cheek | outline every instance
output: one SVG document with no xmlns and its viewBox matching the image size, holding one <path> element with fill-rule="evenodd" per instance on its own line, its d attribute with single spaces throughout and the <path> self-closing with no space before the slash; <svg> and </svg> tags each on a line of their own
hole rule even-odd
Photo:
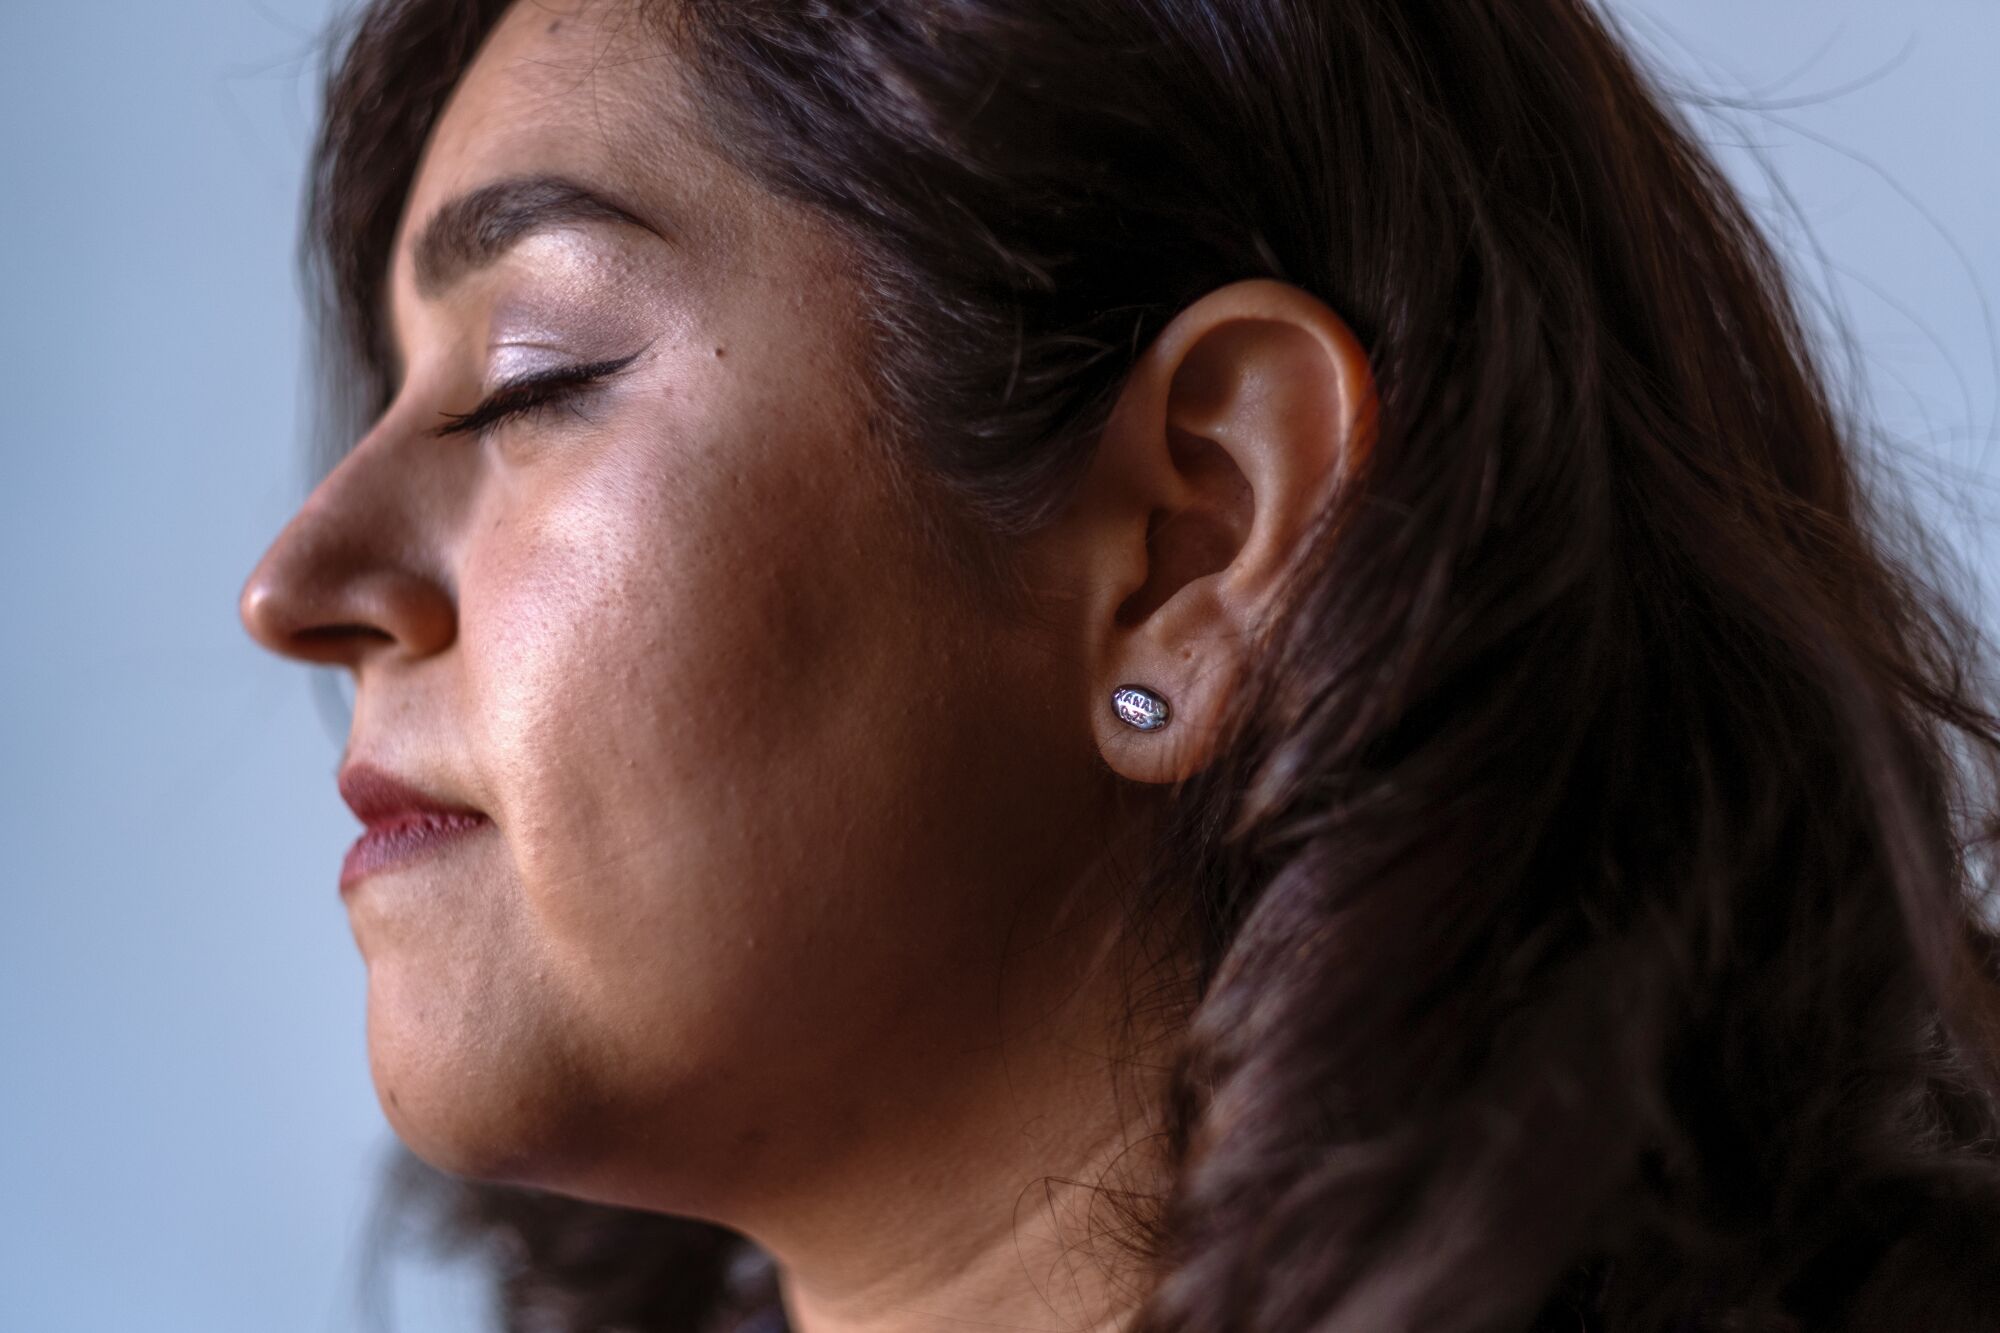
<svg viewBox="0 0 2000 1333">
<path fill-rule="evenodd" d="M 852 965 L 871 948 L 893 947 L 874 922 L 911 917 L 901 898 L 923 881 L 920 793 L 951 779 L 953 731 L 933 714 L 925 662 L 950 636 L 897 540 L 862 536 L 895 532 L 860 467 L 792 467 L 792 459 L 826 460 L 840 445 L 762 430 L 696 447 L 638 449 L 560 482 L 516 487 L 463 565 L 462 636 L 483 769 L 512 868 L 525 936 L 545 964 L 536 974 L 621 1070 L 673 1080 L 751 1048 L 800 1039 L 812 1022 L 897 1007 L 900 970 Z"/>
<path fill-rule="evenodd" d="M 867 614 L 838 600 L 856 581 L 839 565 L 842 553 L 810 540 L 823 523 L 802 498 L 663 450 L 637 450 L 631 462 L 608 460 L 589 473 L 533 491 L 522 485 L 467 563 L 461 603 L 472 703 L 490 781 L 525 882 L 552 885 L 592 874 L 620 858 L 642 853 L 646 836 L 671 827 L 679 838 L 734 831 L 675 817 L 693 793 L 737 792 L 769 771 L 780 754 L 799 759 L 801 729 L 810 730 L 811 695 L 844 674 L 841 660 L 868 635 L 842 636 Z"/>
</svg>

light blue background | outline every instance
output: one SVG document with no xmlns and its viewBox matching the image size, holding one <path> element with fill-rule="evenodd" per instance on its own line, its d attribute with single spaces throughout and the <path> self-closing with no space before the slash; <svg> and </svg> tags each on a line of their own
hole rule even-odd
<svg viewBox="0 0 2000 1333">
<path fill-rule="evenodd" d="M 310 127 L 321 0 L 7 0 L 0 102 L 0 573 L 6 638 L 0 669 L 0 1204 L 0 1329 L 25 1333 L 317 1333 L 363 1327 L 352 1285 L 375 1162 L 387 1138 L 365 1070 L 362 978 L 333 881 L 353 826 L 331 783 L 340 735 L 316 705 L 304 670 L 263 656 L 239 631 L 234 605 L 241 579 L 304 493 L 301 325 L 292 258 L 300 169 Z M 1877 413 L 1939 495 L 1935 531 L 1999 583 L 2000 387 L 1986 295 L 2000 301 L 1999 7 L 1986 0 L 1621 0 L 1612 6 L 1683 79 L 1713 94 L 1763 99 L 1766 112 L 1735 111 L 1706 131 L 1763 208 L 1779 199 L 1766 162 L 1805 218 L 1775 224 L 1812 285 L 1846 311 L 1863 361 L 1842 383 L 1872 389 Z M 401 1329 L 479 1329 L 480 1294 L 466 1281 L 410 1261 L 397 1270 Z"/>
</svg>

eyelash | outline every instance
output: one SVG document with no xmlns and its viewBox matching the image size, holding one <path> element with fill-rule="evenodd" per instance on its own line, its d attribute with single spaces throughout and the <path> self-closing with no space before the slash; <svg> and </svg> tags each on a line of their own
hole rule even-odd
<svg viewBox="0 0 2000 1333">
<path fill-rule="evenodd" d="M 471 410 L 464 413 L 441 413 L 446 422 L 432 429 L 434 437 L 481 433 L 502 422 L 535 415 L 575 396 L 578 392 L 625 368 L 638 357 L 636 353 L 610 360 L 532 372 L 499 386 Z"/>
</svg>

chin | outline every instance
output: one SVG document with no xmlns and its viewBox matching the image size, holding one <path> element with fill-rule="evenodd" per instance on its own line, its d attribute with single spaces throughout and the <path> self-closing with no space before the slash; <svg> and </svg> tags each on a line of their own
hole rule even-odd
<svg viewBox="0 0 2000 1333">
<path fill-rule="evenodd" d="M 588 1140 L 588 1085 L 571 1065 L 557 1056 L 561 1044 L 501 1031 L 492 1022 L 440 1021 L 442 1006 L 406 1006 L 371 987 L 368 1020 L 369 1069 L 380 1106 L 394 1133 L 411 1152 L 436 1169 L 471 1180 L 542 1187 L 561 1177 L 580 1144 Z"/>
</svg>

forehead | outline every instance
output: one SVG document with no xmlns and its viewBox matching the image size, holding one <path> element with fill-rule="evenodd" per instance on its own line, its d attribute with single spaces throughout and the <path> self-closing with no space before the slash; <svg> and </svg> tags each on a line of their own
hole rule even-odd
<svg viewBox="0 0 2000 1333">
<path fill-rule="evenodd" d="M 693 249 L 742 232 L 750 214 L 769 212 L 760 193 L 704 146 L 679 57 L 638 0 L 517 0 L 503 15 L 454 90 L 426 145 L 405 209 L 393 259 L 392 301 L 400 303 L 413 290 L 411 244 L 429 218 L 445 203 L 496 181 L 522 177 L 562 177 L 600 188 L 653 219 L 669 224 L 678 241 Z"/>
</svg>

